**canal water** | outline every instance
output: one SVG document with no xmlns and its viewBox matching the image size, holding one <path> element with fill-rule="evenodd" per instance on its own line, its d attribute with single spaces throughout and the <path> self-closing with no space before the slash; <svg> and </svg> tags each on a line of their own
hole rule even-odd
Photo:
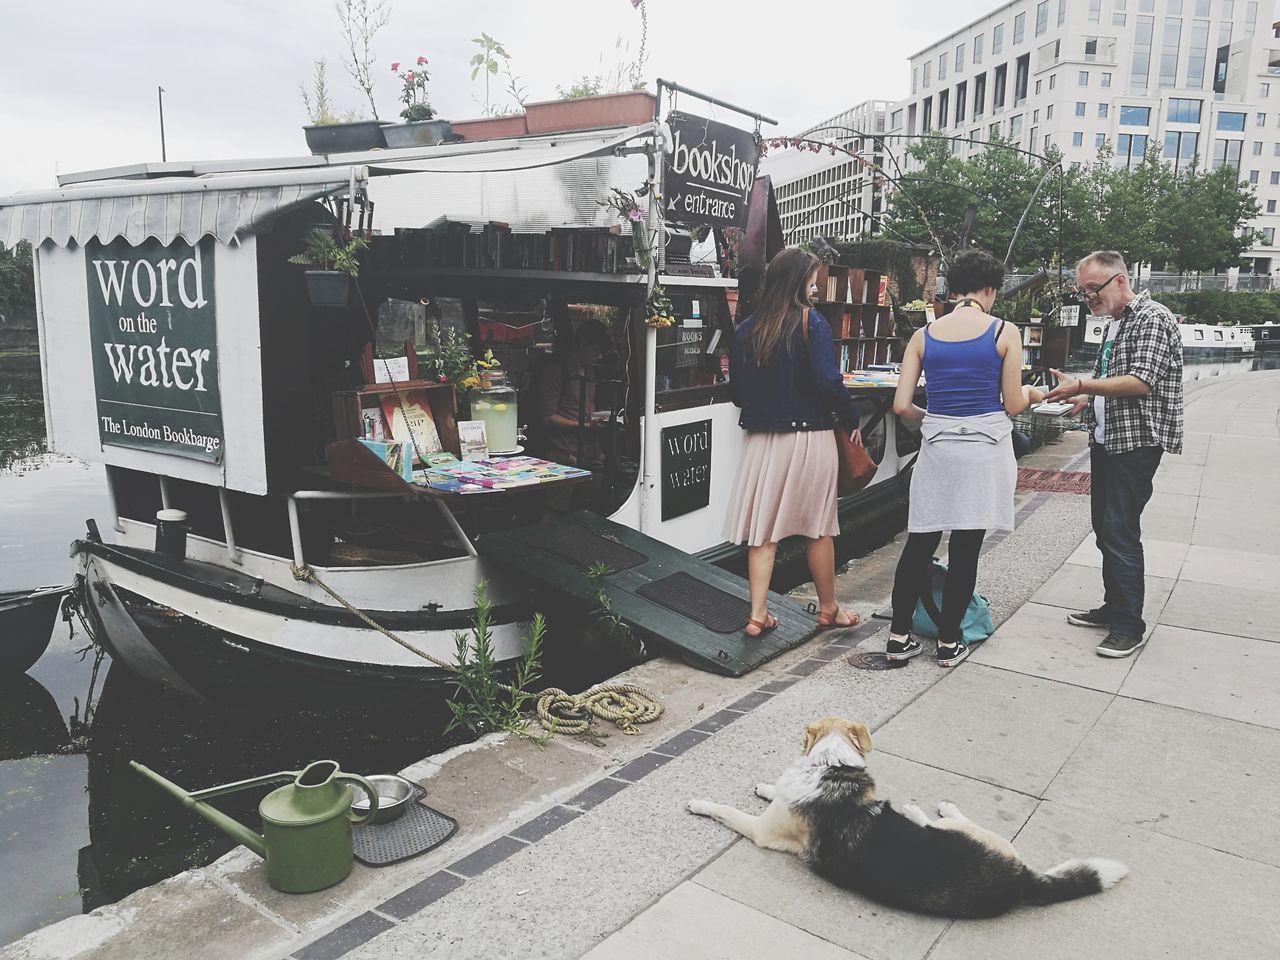
<svg viewBox="0 0 1280 960">
<path fill-rule="evenodd" d="M 323 713 L 277 712 L 268 704 L 228 709 L 194 703 L 145 685 L 94 652 L 82 630 L 57 622 L 47 653 L 25 677 L 0 679 L 0 904 L 0 945 L 38 928 L 114 900 L 190 867 L 212 862 L 233 843 L 139 778 L 127 766 L 133 758 L 192 789 L 284 769 L 297 769 L 312 759 L 330 758 L 359 773 L 394 771 L 462 739 L 444 736 L 440 717 L 376 717 L 337 703 Z M 0 354 L 0 590 L 68 581 L 72 572 L 67 546 L 84 532 L 84 520 L 94 516 L 106 530 L 108 513 L 101 468 L 46 453 L 38 357 Z M 1187 362 L 1188 380 L 1280 367 L 1280 355 L 1240 361 Z M 621 666 L 598 656 L 587 667 L 548 666 L 550 677 L 573 689 L 610 675 Z M 220 801 L 223 809 L 255 826 L 256 793 Z"/>
</svg>

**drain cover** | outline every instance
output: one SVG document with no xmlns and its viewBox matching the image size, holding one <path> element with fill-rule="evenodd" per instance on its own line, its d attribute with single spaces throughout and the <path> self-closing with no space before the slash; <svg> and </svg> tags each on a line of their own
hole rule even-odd
<svg viewBox="0 0 1280 960">
<path fill-rule="evenodd" d="M 856 651 L 846 661 L 855 668 L 874 671 L 881 671 L 895 669 L 906 665 L 910 661 L 889 662 L 883 652 L 867 651 Z"/>
</svg>

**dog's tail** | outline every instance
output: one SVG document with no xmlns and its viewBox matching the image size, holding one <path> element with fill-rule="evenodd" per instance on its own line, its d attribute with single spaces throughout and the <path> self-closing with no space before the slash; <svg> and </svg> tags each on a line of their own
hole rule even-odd
<svg viewBox="0 0 1280 960">
<path fill-rule="evenodd" d="M 1041 874 L 1026 868 L 1023 875 L 1023 897 L 1026 903 L 1037 905 L 1046 905 L 1078 898 L 1110 889 L 1128 874 L 1128 867 L 1121 862 L 1100 858 L 1069 860 Z"/>
</svg>

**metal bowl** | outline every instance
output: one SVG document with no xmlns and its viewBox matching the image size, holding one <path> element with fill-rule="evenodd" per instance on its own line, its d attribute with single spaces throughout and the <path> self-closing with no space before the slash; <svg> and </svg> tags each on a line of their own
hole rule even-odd
<svg viewBox="0 0 1280 960">
<path fill-rule="evenodd" d="M 397 775 L 371 775 L 365 777 L 377 793 L 379 800 L 378 810 L 368 822 L 378 824 L 394 821 L 404 813 L 413 795 L 414 783 Z M 360 816 L 367 815 L 370 806 L 367 794 L 359 785 L 347 783 L 352 795 L 352 812 Z"/>
</svg>

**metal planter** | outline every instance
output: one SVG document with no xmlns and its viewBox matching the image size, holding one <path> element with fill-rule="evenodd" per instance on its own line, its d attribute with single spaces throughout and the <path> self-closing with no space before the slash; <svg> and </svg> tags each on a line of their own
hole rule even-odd
<svg viewBox="0 0 1280 960">
<path fill-rule="evenodd" d="M 382 148 L 386 145 L 382 131 L 388 125 L 376 120 L 364 120 L 355 122 L 303 126 L 308 148 L 313 155 L 323 155 L 339 153 L 358 152 Z"/>
<path fill-rule="evenodd" d="M 382 130 L 387 147 L 392 149 L 409 147 L 430 146 L 441 143 L 452 131 L 449 121 L 432 119 L 432 120 L 387 125 Z"/>
</svg>

